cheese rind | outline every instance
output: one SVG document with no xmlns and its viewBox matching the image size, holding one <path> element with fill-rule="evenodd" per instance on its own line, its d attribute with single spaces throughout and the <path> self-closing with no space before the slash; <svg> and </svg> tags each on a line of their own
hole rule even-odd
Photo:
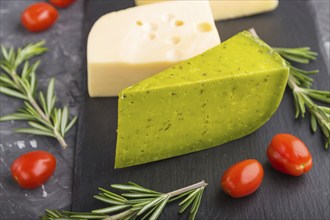
<svg viewBox="0 0 330 220">
<path fill-rule="evenodd" d="M 91 30 L 88 39 L 87 51 L 88 71 L 88 89 L 90 96 L 117 96 L 120 91 L 125 88 L 159 72 L 181 61 L 185 60 L 203 52 L 219 44 L 220 40 L 219 35 L 215 26 L 209 4 L 203 1 L 186 1 L 184 2 L 166 2 L 158 4 L 135 7 L 115 12 L 110 13 L 101 17 L 94 25 Z M 201 29 L 199 25 L 206 25 L 208 28 Z M 190 7 L 186 8 L 186 3 L 189 3 Z"/>
<path fill-rule="evenodd" d="M 224 20 L 253 15 L 270 11 L 276 9 L 279 3 L 278 0 L 203 0 L 210 2 L 211 9 L 215 20 Z M 143 5 L 152 3 L 156 3 L 163 2 L 169 0 L 135 0 L 137 5 Z M 179 1 L 181 0 L 176 0 Z"/>
<path fill-rule="evenodd" d="M 288 69 L 283 59 L 274 51 L 262 41 L 252 36 L 247 32 L 243 32 L 198 56 L 178 64 L 160 73 L 122 91 L 119 96 L 117 141 L 115 167 L 120 168 L 159 160 L 209 148 L 237 139 L 253 132 L 265 123 L 276 110 L 281 100 L 286 84 L 288 76 Z"/>
</svg>

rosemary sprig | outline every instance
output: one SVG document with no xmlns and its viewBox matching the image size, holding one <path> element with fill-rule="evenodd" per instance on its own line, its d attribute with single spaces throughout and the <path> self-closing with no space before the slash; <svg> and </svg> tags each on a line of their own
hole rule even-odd
<svg viewBox="0 0 330 220">
<path fill-rule="evenodd" d="M 40 218 L 43 220 L 64 220 L 62 219 L 71 220 L 77 219 L 84 220 L 94 219 L 111 220 L 130 220 L 139 219 L 143 220 L 145 219 L 156 220 L 159 216 L 167 203 L 175 201 L 184 198 L 179 204 L 180 208 L 179 213 L 183 213 L 190 206 L 189 220 L 194 220 L 201 202 L 202 195 L 204 190 L 207 185 L 204 180 L 195 184 L 167 193 L 162 193 L 151 190 L 129 181 L 128 184 L 115 184 L 110 187 L 127 192 L 120 195 L 101 188 L 99 194 L 94 196 L 94 198 L 110 205 L 108 207 L 83 213 L 79 212 L 73 212 L 53 210 L 46 210 L 45 215 Z"/>
<path fill-rule="evenodd" d="M 293 94 L 296 112 L 294 117 L 298 118 L 299 116 L 304 117 L 306 112 L 306 108 L 310 112 L 311 116 L 311 122 L 310 122 L 312 131 L 316 133 L 318 125 L 320 127 L 325 137 L 325 149 L 328 149 L 330 142 L 330 108 L 325 106 L 318 105 L 314 100 L 325 103 L 330 103 L 330 91 L 325 91 L 313 89 L 310 89 L 313 83 L 313 79 L 308 75 L 317 74 L 319 70 L 307 71 L 294 67 L 289 61 L 293 61 L 298 63 L 307 64 L 312 60 L 316 60 L 317 53 L 311 51 L 307 46 L 303 48 L 274 48 L 281 56 L 287 60 L 287 63 L 290 69 L 290 73 L 287 85 L 291 89 Z"/>
<path fill-rule="evenodd" d="M 66 149 L 67 145 L 64 138 L 67 131 L 73 126 L 76 121 L 77 117 L 74 117 L 69 121 L 69 111 L 68 107 L 60 108 L 55 108 L 56 97 L 54 93 L 54 89 L 55 79 L 50 79 L 46 95 L 41 90 L 36 98 L 37 82 L 36 71 L 40 63 L 40 61 L 30 64 L 28 60 L 47 51 L 44 40 L 39 42 L 34 44 L 30 44 L 23 48 L 20 48 L 15 51 L 13 48 L 7 49 L 1 45 L 2 58 L 0 61 L 0 67 L 4 72 L 0 74 L 0 92 L 6 95 L 21 99 L 24 101 L 24 106 L 15 113 L 6 116 L 0 117 L 0 121 L 17 120 L 26 120 L 30 126 L 29 128 L 24 128 L 16 129 L 16 132 L 47 136 L 56 138 L 62 147 Z"/>
<path fill-rule="evenodd" d="M 315 60 L 318 54 L 315 52 L 311 51 L 310 47 L 302 47 L 298 48 L 274 48 L 281 56 L 289 61 L 293 61 L 299 63 L 307 64 L 311 61 L 309 60 Z"/>
</svg>

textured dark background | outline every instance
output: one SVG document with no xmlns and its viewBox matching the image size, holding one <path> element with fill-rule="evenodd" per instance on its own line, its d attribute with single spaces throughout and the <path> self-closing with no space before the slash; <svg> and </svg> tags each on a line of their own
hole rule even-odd
<svg viewBox="0 0 330 220">
<path fill-rule="evenodd" d="M 65 209 L 69 209 L 71 205 L 72 189 L 72 181 L 76 134 L 76 127 L 72 128 L 68 134 L 67 139 L 69 146 L 66 150 L 62 150 L 56 141 L 49 138 L 37 136 L 12 133 L 15 128 L 26 126 L 25 122 L 13 121 L 0 124 L 0 219 L 5 220 L 10 219 L 14 220 L 37 219 L 46 207 Z M 78 0 L 72 7 L 59 11 L 60 15 L 56 24 L 50 29 L 41 33 L 31 33 L 27 31 L 21 26 L 20 19 L 21 12 L 29 5 L 38 1 L 24 0 L 20 1 L 16 0 L 0 0 L 0 44 L 6 46 L 21 47 L 31 42 L 35 42 L 45 39 L 49 51 L 40 57 L 42 62 L 37 73 L 39 81 L 39 88 L 45 90 L 49 80 L 52 76 L 56 78 L 55 87 L 56 93 L 61 103 L 69 106 L 71 114 L 77 115 L 79 111 L 79 105 L 83 88 L 81 81 L 84 74 L 83 57 L 85 53 L 83 49 L 82 32 L 82 28 L 84 16 L 84 1 Z M 50 152 L 56 156 L 57 162 L 57 168 L 52 178 L 44 185 L 44 189 L 40 188 L 33 190 L 23 190 L 15 183 L 10 174 L 9 168 L 13 160 L 22 154 L 34 150 L 45 150 Z M 13 98 L 0 94 L 0 116 L 11 113 L 21 106 L 22 102 Z"/>
<path fill-rule="evenodd" d="M 56 91 L 63 104 L 69 104 L 72 114 L 76 114 L 82 105 L 79 126 L 79 135 L 76 155 L 75 150 L 76 133 L 75 128 L 69 133 L 68 140 L 70 146 L 66 151 L 61 150 L 56 142 L 48 138 L 11 133 L 14 129 L 25 124 L 18 122 L 0 123 L 0 219 L 37 219 L 45 208 L 62 209 L 70 209 L 72 202 L 72 177 L 74 170 L 74 156 L 76 161 L 73 208 L 84 212 L 94 208 L 102 207 L 101 203 L 96 202 L 91 198 L 99 186 L 108 187 L 110 183 L 133 180 L 160 191 L 167 191 L 205 179 L 210 185 L 207 190 L 198 217 L 202 219 L 250 219 L 254 218 L 265 219 L 316 219 L 329 218 L 330 178 L 329 152 L 323 150 L 320 134 L 312 135 L 309 130 L 308 120 L 293 120 L 292 98 L 290 92 L 286 92 L 282 103 L 276 115 L 261 129 L 247 137 L 219 147 L 198 153 L 141 166 L 114 171 L 113 167 L 116 118 L 116 99 L 88 99 L 85 94 L 85 42 L 87 32 L 97 17 L 111 10 L 116 10 L 126 6 L 133 5 L 132 1 L 121 0 L 122 4 L 116 4 L 112 1 L 102 1 L 96 0 L 86 1 L 78 0 L 72 7 L 60 11 L 60 19 L 52 29 L 39 34 L 33 34 L 24 30 L 19 24 L 20 12 L 28 5 L 37 1 L 0 0 L 0 44 L 7 46 L 19 46 L 45 39 L 50 51 L 41 57 L 43 62 L 38 72 L 40 88 L 44 90 L 51 76 L 56 76 Z M 323 63 L 329 63 L 329 0 L 299 1 L 281 1 L 280 8 L 275 12 L 244 19 L 217 23 L 222 40 L 245 28 L 254 26 L 261 37 L 274 46 L 299 46 L 308 45 L 320 50 L 322 58 L 307 68 L 322 68 L 316 79 L 315 87 L 329 90 L 329 72 Z M 283 175 L 270 168 L 264 155 L 265 149 L 272 135 L 278 132 L 290 132 L 302 138 L 310 147 L 315 163 L 313 170 L 306 176 L 294 178 Z M 56 156 L 58 164 L 55 174 L 45 185 L 44 189 L 28 190 L 21 190 L 10 177 L 9 166 L 16 157 L 35 148 L 49 151 Z M 266 173 L 262 188 L 252 196 L 237 200 L 230 199 L 219 190 L 218 183 L 222 173 L 230 164 L 250 157 L 256 158 L 263 163 Z M 0 95 L 0 115 L 9 114 L 21 105 L 20 101 Z M 172 219 L 176 217 L 177 207 L 173 205 L 164 211 L 164 219 Z"/>
</svg>

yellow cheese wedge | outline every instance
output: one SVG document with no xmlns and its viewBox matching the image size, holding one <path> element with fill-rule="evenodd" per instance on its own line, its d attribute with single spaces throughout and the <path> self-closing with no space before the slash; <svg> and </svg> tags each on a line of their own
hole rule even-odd
<svg viewBox="0 0 330 220">
<path fill-rule="evenodd" d="M 277 8 L 278 4 L 278 0 L 203 0 L 205 1 L 209 1 L 211 6 L 212 12 L 215 20 L 223 20 L 241 17 L 262 13 L 266 12 L 271 11 Z M 142 5 L 146 4 L 164 2 L 169 0 L 135 0 L 136 5 Z M 183 0 L 176 0 L 181 1 Z"/>
<path fill-rule="evenodd" d="M 219 44 L 220 40 L 208 2 L 204 1 L 172 1 L 131 8 L 107 14 L 101 17 L 94 25 L 90 32 L 88 39 L 87 51 L 88 69 L 88 89 L 90 96 L 117 96 L 121 90 L 155 74 L 176 64 L 181 61 L 191 58 Z"/>
</svg>

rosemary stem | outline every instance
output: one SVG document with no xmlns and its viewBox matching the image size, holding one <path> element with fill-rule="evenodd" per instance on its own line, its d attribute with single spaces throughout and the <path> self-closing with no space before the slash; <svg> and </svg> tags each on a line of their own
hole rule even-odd
<svg viewBox="0 0 330 220">
<path fill-rule="evenodd" d="M 42 119 L 46 121 L 53 129 L 53 132 L 57 139 L 59 143 L 62 147 L 64 149 L 68 146 L 66 142 L 62 136 L 55 128 L 49 117 L 49 116 L 46 115 L 33 97 L 30 93 L 27 94 L 28 100 L 29 102 L 38 113 Z M 19 79 L 17 79 L 17 73 L 14 71 L 10 73 L 13 79 L 22 92 L 24 92 L 24 88 L 21 85 Z"/>
<path fill-rule="evenodd" d="M 31 94 L 27 91 L 25 91 L 25 90 L 21 84 L 19 78 L 18 80 L 16 71 L 11 71 L 10 74 L 16 85 L 21 91 L 23 94 L 26 93 L 27 99 L 28 101 L 37 112 L 43 120 L 44 120 L 53 128 L 53 132 L 57 139 L 59 143 L 62 147 L 64 149 L 68 146 L 66 142 L 62 136 L 55 128 L 49 117 L 45 114 Z"/>
<path fill-rule="evenodd" d="M 51 124 L 51 122 L 48 116 L 46 116 L 42 110 L 33 97 L 29 97 L 29 101 L 32 106 L 33 106 L 40 116 L 40 117 L 46 121 Z"/>
<path fill-rule="evenodd" d="M 12 71 L 10 72 L 9 73 L 9 74 L 13 80 L 15 84 L 16 88 L 17 89 L 21 91 L 25 96 L 27 94 L 25 94 L 26 92 L 22 85 L 21 85 L 19 77 L 17 75 L 16 71 Z"/>
<path fill-rule="evenodd" d="M 167 193 L 167 194 L 169 197 L 170 198 L 181 194 L 198 188 L 205 187 L 208 185 L 204 180 L 200 182 L 194 184 L 177 190 Z"/>
<path fill-rule="evenodd" d="M 291 74 L 289 74 L 287 85 L 292 89 L 290 90 L 293 90 L 297 88 L 298 88 L 297 84 L 295 83 Z"/>
<path fill-rule="evenodd" d="M 33 107 L 38 113 L 42 119 L 43 119 L 50 124 L 53 129 L 53 132 L 56 137 L 56 138 L 63 149 L 66 149 L 67 145 L 68 146 L 66 142 L 62 136 L 55 128 L 50 120 L 49 116 L 46 115 L 42 110 L 35 100 L 32 96 L 29 96 L 29 101 L 30 103 Z"/>
<path fill-rule="evenodd" d="M 130 215 L 131 215 L 136 212 L 137 214 L 138 210 L 135 210 L 129 209 L 125 211 L 112 216 L 108 216 L 103 219 L 104 220 L 119 220 L 124 218 Z"/>
<path fill-rule="evenodd" d="M 67 144 L 65 140 L 62 136 L 62 134 L 61 136 L 57 130 L 54 130 L 54 134 L 56 137 L 56 138 L 63 149 L 66 149 L 68 145 Z"/>
<path fill-rule="evenodd" d="M 29 103 L 32 105 L 41 117 L 43 119 L 49 123 L 51 124 L 51 123 L 48 116 L 46 116 L 35 100 L 32 96 L 31 94 L 27 94 Z M 24 89 L 21 85 L 19 79 L 17 79 L 17 75 L 16 71 L 13 71 L 9 73 L 17 86 L 18 86 L 22 93 L 25 93 Z"/>
</svg>

